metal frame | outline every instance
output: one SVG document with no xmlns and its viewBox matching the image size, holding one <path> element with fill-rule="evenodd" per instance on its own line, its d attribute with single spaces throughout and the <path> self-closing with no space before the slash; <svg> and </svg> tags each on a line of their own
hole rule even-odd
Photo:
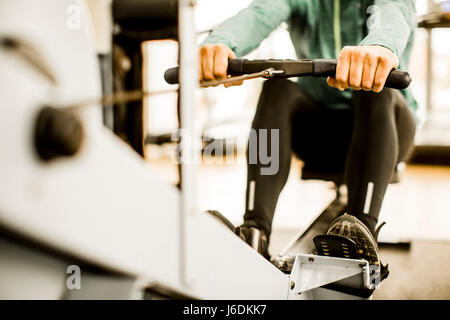
<svg viewBox="0 0 450 320">
<path fill-rule="evenodd" d="M 180 61 L 180 79 L 179 100 L 180 110 L 181 148 L 182 152 L 181 165 L 180 226 L 180 276 L 182 283 L 189 285 L 189 276 L 187 268 L 186 255 L 187 232 L 186 227 L 187 219 L 197 212 L 196 195 L 196 170 L 195 166 L 199 151 L 198 147 L 200 137 L 197 133 L 197 129 L 195 123 L 196 119 L 195 92 L 197 77 L 196 37 L 194 21 L 194 11 L 195 1 L 191 0 L 179 0 L 179 39 Z"/>
<path fill-rule="evenodd" d="M 322 288 L 323 286 L 339 282 L 345 281 L 345 285 L 357 289 L 371 289 L 369 263 L 364 260 L 349 259 L 303 254 L 297 254 L 290 277 L 290 287 L 288 299 L 293 299 L 318 298 L 325 299 L 330 298 L 335 299 L 343 294 L 342 298 L 349 295 L 337 291 L 327 294 L 327 289 Z"/>
</svg>

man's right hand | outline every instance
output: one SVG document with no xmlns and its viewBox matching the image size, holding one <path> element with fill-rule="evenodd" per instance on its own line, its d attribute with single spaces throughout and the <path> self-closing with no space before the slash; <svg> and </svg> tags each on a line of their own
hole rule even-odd
<svg viewBox="0 0 450 320">
<path fill-rule="evenodd" d="M 226 79 L 227 75 L 228 59 L 236 58 L 236 56 L 232 50 L 226 46 L 222 44 L 207 44 L 202 46 L 199 50 L 199 82 L 204 81 L 219 80 Z M 241 85 L 244 81 L 240 81 L 224 85 L 227 87 L 237 85 Z"/>
</svg>

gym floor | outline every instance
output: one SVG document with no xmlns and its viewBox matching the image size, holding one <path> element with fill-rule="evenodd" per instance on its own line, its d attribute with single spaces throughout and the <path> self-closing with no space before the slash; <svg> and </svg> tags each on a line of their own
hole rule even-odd
<svg viewBox="0 0 450 320">
<path fill-rule="evenodd" d="M 374 294 L 374 299 L 450 299 L 450 272 L 447 266 L 450 265 L 450 213 L 448 196 L 450 192 L 450 167 L 408 165 L 403 173 L 399 184 L 389 186 L 380 216 L 380 221 L 388 221 L 380 234 L 380 240 L 389 243 L 408 242 L 411 246 L 386 246 L 381 248 L 382 260 L 389 263 L 391 275 Z M 333 199 L 334 193 L 329 183 L 318 181 L 300 181 L 301 163 L 293 158 L 291 173 L 286 186 L 280 196 L 274 220 L 270 248 L 271 255 L 278 254 L 294 236 L 306 228 L 315 218 L 318 213 Z M 235 164 L 223 164 L 210 162 L 199 166 L 198 202 L 201 210 L 217 209 L 236 225 L 242 222 L 242 214 L 244 210 L 246 171 L 244 158 L 239 156 Z M 177 181 L 176 165 L 169 158 L 164 157 L 150 161 L 150 165 L 157 170 L 164 178 L 173 183 Z"/>
</svg>

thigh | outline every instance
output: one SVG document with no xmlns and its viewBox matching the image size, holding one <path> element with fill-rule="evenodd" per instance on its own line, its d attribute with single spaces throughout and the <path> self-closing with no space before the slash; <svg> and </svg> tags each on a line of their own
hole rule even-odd
<svg viewBox="0 0 450 320">
<path fill-rule="evenodd" d="M 317 104 L 313 108 L 309 106 L 306 108 L 299 106 L 295 111 L 292 117 L 292 146 L 295 154 L 311 168 L 317 168 L 326 173 L 333 173 L 344 172 L 346 159 L 352 134 L 353 120 L 352 108 L 344 109 L 331 109 L 321 105 Z"/>
<path fill-rule="evenodd" d="M 290 119 L 293 111 L 301 94 L 299 86 L 291 81 L 284 79 L 269 79 L 264 82 L 253 121 L 252 127 L 256 129 L 281 129 L 288 133 L 290 129 Z"/>
<path fill-rule="evenodd" d="M 406 101 L 401 91 L 393 89 L 386 88 L 380 93 L 366 92 L 360 91 L 354 93 L 353 97 L 354 119 L 354 124 L 353 128 L 358 136 L 366 137 L 370 134 L 371 136 L 375 137 L 382 132 L 391 131 L 397 136 L 395 137 L 398 150 L 398 156 L 396 162 L 405 161 L 413 148 L 416 123 L 414 116 Z"/>
</svg>

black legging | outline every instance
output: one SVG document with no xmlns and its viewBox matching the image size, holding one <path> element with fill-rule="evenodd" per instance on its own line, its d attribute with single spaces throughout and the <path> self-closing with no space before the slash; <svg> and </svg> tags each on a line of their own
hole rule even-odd
<svg viewBox="0 0 450 320">
<path fill-rule="evenodd" d="M 372 232 L 374 231 L 385 192 L 397 162 L 405 160 L 412 148 L 415 131 L 415 120 L 403 96 L 398 90 L 386 89 L 379 93 L 360 91 L 354 91 L 351 108 L 337 110 L 329 108 L 314 101 L 302 91 L 296 83 L 288 80 L 273 79 L 265 81 L 252 125 L 252 129 L 279 129 L 279 169 L 275 175 L 261 175 L 260 168 L 271 166 L 261 164 L 258 159 L 256 164 L 248 164 L 246 211 L 244 218 L 244 225 L 257 227 L 269 236 L 276 204 L 280 193 L 288 178 L 291 163 L 292 151 L 305 162 L 330 173 L 345 173 L 348 195 L 347 213 L 354 215 L 364 222 Z"/>
</svg>

